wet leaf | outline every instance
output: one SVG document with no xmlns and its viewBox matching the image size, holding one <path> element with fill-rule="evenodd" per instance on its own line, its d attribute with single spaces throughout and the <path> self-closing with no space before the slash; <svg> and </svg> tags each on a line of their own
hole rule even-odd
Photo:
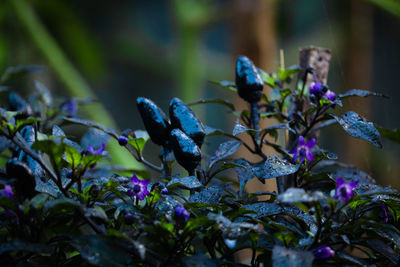
<svg viewBox="0 0 400 267">
<path fill-rule="evenodd" d="M 219 146 L 215 153 L 211 158 L 210 161 L 209 166 L 213 166 L 217 161 L 224 159 L 234 154 L 240 146 L 241 146 L 242 142 L 237 140 L 231 140 L 233 141 L 228 141 L 221 144 Z"/>
<path fill-rule="evenodd" d="M 338 97 L 342 99 L 342 98 L 346 98 L 352 96 L 366 97 L 371 96 L 375 96 L 380 97 L 389 98 L 389 97 L 381 93 L 369 91 L 367 90 L 356 89 L 352 89 L 342 94 L 339 94 Z"/>
<path fill-rule="evenodd" d="M 132 145 L 136 150 L 140 152 L 143 150 L 144 146 L 149 139 L 149 136 L 146 131 L 142 130 L 136 130 L 135 133 L 136 138 L 127 140 L 129 141 L 127 142 Z"/>
<path fill-rule="evenodd" d="M 275 267 L 289 267 L 287 266 L 296 267 L 311 267 L 314 259 L 314 256 L 312 252 L 308 251 L 303 251 L 288 249 L 284 247 L 279 246 L 275 246 L 272 252 L 272 266 Z"/>
<path fill-rule="evenodd" d="M 374 126 L 372 122 L 367 121 L 362 117 L 352 110 L 348 112 L 343 114 L 339 117 L 333 116 L 339 123 L 348 134 L 356 138 L 363 139 L 371 143 L 378 148 L 382 148 L 382 144 L 380 139 L 380 135 Z"/>
<path fill-rule="evenodd" d="M 282 213 L 283 211 L 282 207 L 279 205 L 274 203 L 258 202 L 260 203 L 256 203 L 245 205 L 243 205 L 242 208 L 248 209 L 253 211 L 257 213 L 248 215 L 256 218 L 260 218 L 268 216 L 275 215 Z"/>
<path fill-rule="evenodd" d="M 196 177 L 197 176 L 186 176 L 188 177 L 179 178 L 175 177 L 171 179 L 171 180 L 167 185 L 167 187 L 171 187 L 177 185 L 179 185 L 187 189 L 195 189 L 201 187 L 202 185 Z"/>
<path fill-rule="evenodd" d="M 7 84 L 12 81 L 19 78 L 24 75 L 35 72 L 39 72 L 44 70 L 44 67 L 37 65 L 21 65 L 23 66 L 9 67 L 7 68 L 5 72 L 1 75 L 0 83 L 4 85 L 5 84 Z"/>
<path fill-rule="evenodd" d="M 284 81 L 291 77 L 294 74 L 300 71 L 300 66 L 296 65 L 292 65 L 294 66 L 291 66 L 286 69 L 279 68 L 279 74 L 280 80 Z"/>
<path fill-rule="evenodd" d="M 323 193 L 318 191 L 312 192 L 306 192 L 304 189 L 300 188 L 289 188 L 284 192 L 280 194 L 279 193 L 277 200 L 283 203 L 305 202 L 320 201 L 318 200 L 326 199 L 326 198 Z"/>
<path fill-rule="evenodd" d="M 189 201 L 193 203 L 203 203 L 214 204 L 218 204 L 222 197 L 224 192 L 224 187 L 215 185 L 217 186 L 211 186 L 207 188 L 203 189 L 198 193 L 190 196 Z"/>
<path fill-rule="evenodd" d="M 264 179 L 267 179 L 279 177 L 287 175 L 294 173 L 298 170 L 300 165 L 295 165 L 291 163 L 286 160 L 282 159 L 277 155 L 271 155 L 266 159 L 264 163 L 259 164 L 259 166 L 253 168 L 253 172 L 261 182 L 264 182 Z"/>
<path fill-rule="evenodd" d="M 238 180 L 239 180 L 240 188 L 239 193 L 240 191 L 240 195 L 242 195 L 244 191 L 246 183 L 250 180 L 255 176 L 252 170 L 253 166 L 247 161 L 246 160 L 241 158 L 241 159 L 234 160 L 236 161 L 234 162 L 242 167 L 236 167 L 234 168 L 237 174 Z"/>
<path fill-rule="evenodd" d="M 63 117 L 63 120 L 67 122 L 69 122 L 75 124 L 83 125 L 88 127 L 92 127 L 100 130 L 108 134 L 116 139 L 118 139 L 118 135 L 119 136 L 114 130 L 109 129 L 102 125 L 94 122 L 81 119 L 77 118 L 67 117 Z"/>
</svg>

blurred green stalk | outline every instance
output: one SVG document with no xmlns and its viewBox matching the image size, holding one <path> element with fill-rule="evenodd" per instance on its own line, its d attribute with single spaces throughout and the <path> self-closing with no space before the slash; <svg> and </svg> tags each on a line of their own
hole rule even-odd
<svg viewBox="0 0 400 267">
<path fill-rule="evenodd" d="M 16 12 L 17 18 L 25 27 L 38 49 L 40 50 L 59 77 L 64 83 L 69 94 L 72 96 L 80 98 L 97 98 L 87 83 L 70 62 L 47 30 L 38 18 L 29 3 L 25 0 L 10 0 L 9 2 L 14 8 Z M 119 146 L 117 142 L 113 140 L 109 143 L 107 148 L 112 159 L 112 163 L 121 165 L 125 167 L 132 168 L 143 169 L 143 167 L 124 149 Z M 116 127 L 114 120 L 101 103 L 96 105 L 86 106 L 82 109 L 87 113 L 89 119 L 99 122 L 108 127 Z"/>
</svg>

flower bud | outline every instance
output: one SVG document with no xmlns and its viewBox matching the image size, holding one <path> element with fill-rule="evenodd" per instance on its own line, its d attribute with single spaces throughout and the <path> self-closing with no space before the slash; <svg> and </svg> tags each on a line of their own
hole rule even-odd
<svg viewBox="0 0 400 267">
<path fill-rule="evenodd" d="M 206 133 L 203 125 L 201 121 L 197 118 L 195 114 L 192 110 L 178 98 L 173 98 L 170 104 L 169 108 L 169 112 L 173 128 L 178 128 L 180 129 L 197 144 L 198 147 L 201 147 Z"/>
<path fill-rule="evenodd" d="M 260 101 L 262 95 L 263 85 L 263 81 L 261 78 L 257 69 L 251 60 L 245 56 L 238 56 L 236 63 L 236 84 L 238 91 L 239 96 L 245 100 L 250 103 L 254 103 Z"/>
<path fill-rule="evenodd" d="M 181 205 L 177 205 L 175 208 L 174 213 L 175 220 L 179 223 L 186 223 L 190 216 L 189 212 L 182 206 Z"/>
<path fill-rule="evenodd" d="M 189 172 L 193 171 L 200 162 L 201 160 L 201 152 L 199 148 L 194 141 L 183 132 L 179 129 L 175 129 L 171 131 L 171 139 L 170 137 L 171 144 L 175 157 L 179 164 L 185 168 Z"/>
<path fill-rule="evenodd" d="M 118 141 L 119 145 L 124 146 L 128 143 L 128 138 L 125 136 L 122 135 L 118 137 Z"/>
<path fill-rule="evenodd" d="M 163 145 L 168 138 L 170 129 L 170 123 L 164 112 L 158 107 L 155 103 L 148 99 L 140 96 L 137 100 L 137 106 L 143 121 L 145 128 L 149 135 L 151 139 L 154 143 L 159 145 Z"/>
</svg>

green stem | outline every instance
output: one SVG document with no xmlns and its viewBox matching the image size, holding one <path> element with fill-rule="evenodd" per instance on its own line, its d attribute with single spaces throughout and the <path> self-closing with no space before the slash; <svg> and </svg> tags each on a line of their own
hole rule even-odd
<svg viewBox="0 0 400 267">
<path fill-rule="evenodd" d="M 71 96 L 82 98 L 96 98 L 95 94 L 93 93 L 88 84 L 70 62 L 35 13 L 27 0 L 10 0 L 9 2 L 14 8 L 18 20 L 26 29 L 32 40 L 39 50 L 47 60 L 49 64 L 54 70 L 64 84 L 66 89 Z M 116 142 L 110 142 L 108 146 L 108 150 L 113 163 L 117 163 L 127 167 L 138 168 L 142 167 L 130 157 L 128 152 L 120 148 Z M 84 106 L 83 108 L 89 118 L 95 121 L 99 121 L 104 125 L 108 127 L 116 127 L 114 120 L 101 103 L 99 105 Z"/>
</svg>

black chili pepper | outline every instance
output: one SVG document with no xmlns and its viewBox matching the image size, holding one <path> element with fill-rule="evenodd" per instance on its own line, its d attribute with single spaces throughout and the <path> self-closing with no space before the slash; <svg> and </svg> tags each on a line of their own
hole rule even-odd
<svg viewBox="0 0 400 267">
<path fill-rule="evenodd" d="M 170 104 L 169 108 L 169 112 L 171 120 L 172 127 L 180 129 L 196 143 L 199 148 L 201 147 L 206 133 L 204 127 L 202 123 L 196 116 L 194 112 L 184 103 L 178 98 L 173 98 Z"/>
<path fill-rule="evenodd" d="M 248 102 L 252 103 L 260 101 L 262 95 L 263 85 L 263 81 L 261 78 L 257 69 L 251 60 L 245 56 L 238 56 L 236 63 L 236 84 L 238 91 L 239 96 Z"/>
<path fill-rule="evenodd" d="M 137 100 L 137 105 L 146 129 L 150 137 L 153 142 L 159 145 L 164 145 L 168 139 L 170 130 L 170 122 L 165 114 L 155 103 L 148 99 L 140 96 Z"/>
<path fill-rule="evenodd" d="M 201 153 L 200 149 L 192 139 L 179 129 L 175 129 L 171 131 L 171 136 L 170 140 L 171 144 L 175 157 L 179 164 L 185 168 L 189 173 L 193 172 L 193 171 L 200 162 L 201 160 Z"/>
</svg>

